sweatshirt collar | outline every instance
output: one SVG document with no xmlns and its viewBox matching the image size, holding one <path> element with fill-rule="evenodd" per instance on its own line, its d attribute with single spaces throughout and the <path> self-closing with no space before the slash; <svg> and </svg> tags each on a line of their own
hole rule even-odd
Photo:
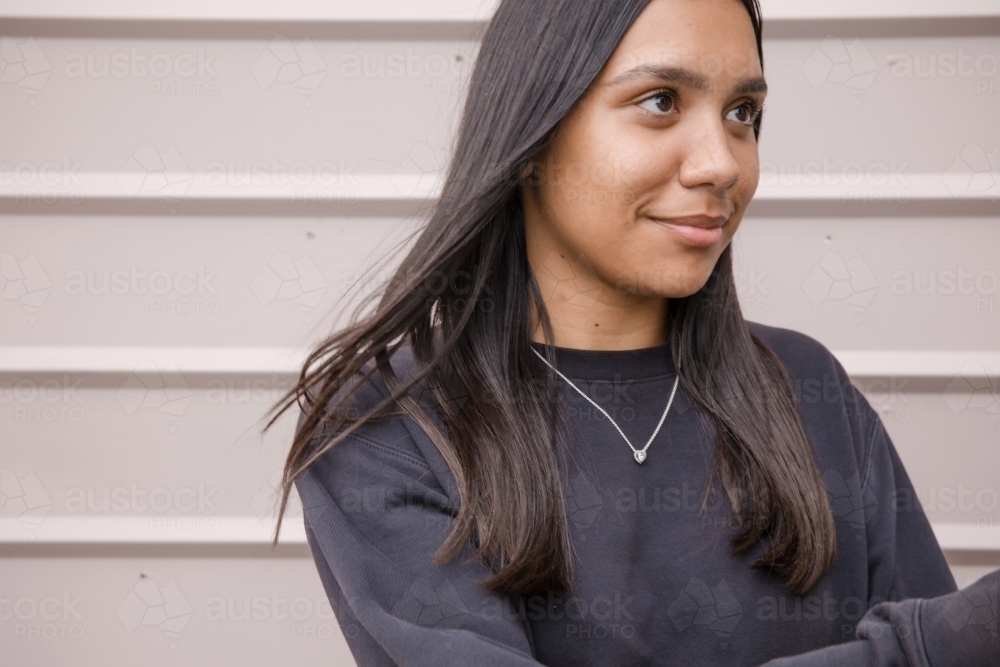
<svg viewBox="0 0 1000 667">
<path fill-rule="evenodd" d="M 586 381 L 602 381 L 617 382 L 650 379 L 663 376 L 672 376 L 674 371 L 669 342 L 652 347 L 628 350 L 585 350 L 553 346 L 556 368 L 568 378 Z M 541 343 L 531 342 L 532 347 L 546 357 L 546 346 Z M 538 364 L 545 369 L 543 362 L 538 359 Z"/>
</svg>

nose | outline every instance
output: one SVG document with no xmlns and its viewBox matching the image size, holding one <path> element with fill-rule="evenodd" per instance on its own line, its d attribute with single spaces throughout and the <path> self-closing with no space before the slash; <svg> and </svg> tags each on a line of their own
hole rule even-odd
<svg viewBox="0 0 1000 667">
<path fill-rule="evenodd" d="M 692 124 L 688 133 L 687 151 L 679 170 L 679 180 L 684 187 L 709 189 L 715 196 L 722 196 L 736 185 L 740 176 L 740 166 L 733 154 L 730 142 L 731 138 L 724 127 L 722 118 L 705 116 L 699 117 L 690 117 L 686 119 Z"/>
</svg>

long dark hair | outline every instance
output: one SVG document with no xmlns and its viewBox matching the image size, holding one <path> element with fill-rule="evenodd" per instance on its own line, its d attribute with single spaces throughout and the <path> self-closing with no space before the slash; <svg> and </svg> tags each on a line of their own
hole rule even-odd
<svg viewBox="0 0 1000 667">
<path fill-rule="evenodd" d="M 473 71 L 453 155 L 440 196 L 423 231 L 388 282 L 375 309 L 326 339 L 307 359 L 295 387 L 276 405 L 266 431 L 291 405 L 300 405 L 301 419 L 285 464 L 275 541 L 295 478 L 363 423 L 385 416 L 391 407 L 403 408 L 429 436 L 454 476 L 461 500 L 451 531 L 433 557 L 439 564 L 455 558 L 468 543 L 493 573 L 483 586 L 495 594 L 516 595 L 572 591 L 572 553 L 557 454 L 555 380 L 531 354 L 531 308 L 538 308 L 548 344 L 553 343 L 545 309 L 528 265 L 519 192 L 523 170 L 543 151 L 560 121 L 597 77 L 615 48 L 649 0 L 503 0 L 485 31 Z M 786 369 L 769 348 L 748 329 L 737 300 L 730 245 L 722 254 L 701 291 L 668 303 L 670 348 L 684 390 L 715 426 L 716 452 L 711 478 L 720 478 L 740 527 L 732 539 L 734 554 L 744 553 L 766 537 L 767 549 L 752 565 L 777 573 L 793 593 L 806 592 L 833 563 L 836 535 L 829 502 L 798 414 L 796 399 Z M 391 395 L 359 416 L 348 409 L 357 386 L 378 374 Z M 447 432 L 443 434 L 411 394 L 418 382 L 430 392 Z M 411 347 L 416 370 L 400 380 L 388 360 L 403 344 Z M 750 15 L 763 64 L 760 10 L 756 0 L 740 0 Z M 312 442 L 319 433 L 332 434 L 325 442 Z M 465 398 L 455 402 L 455 386 Z"/>
</svg>

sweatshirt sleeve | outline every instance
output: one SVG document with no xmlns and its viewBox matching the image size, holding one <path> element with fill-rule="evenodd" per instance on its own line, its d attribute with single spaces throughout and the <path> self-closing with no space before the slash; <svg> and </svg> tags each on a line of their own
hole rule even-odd
<svg viewBox="0 0 1000 667">
<path fill-rule="evenodd" d="M 478 667 L 536 666 L 527 629 L 507 598 L 492 595 L 478 585 L 491 573 L 481 564 L 466 557 L 471 549 L 446 564 L 433 564 L 432 556 L 447 534 L 456 509 L 425 462 L 397 442 L 352 435 L 327 452 L 295 482 L 302 501 L 307 539 L 322 581 L 344 635 L 359 667 L 474 665 Z"/>
<path fill-rule="evenodd" d="M 858 627 L 857 640 L 804 654 L 770 661 L 761 667 L 831 667 L 842 665 L 857 667 L 959 667 L 1000 665 L 1000 641 L 998 637 L 998 619 L 997 597 L 1000 571 L 995 571 L 964 589 L 931 599 L 910 599 L 900 602 L 886 602 L 878 604 L 863 617 Z"/>
<path fill-rule="evenodd" d="M 869 569 L 869 608 L 881 602 L 913 598 L 930 598 L 954 592 L 957 588 L 949 567 L 920 503 L 914 488 L 881 419 L 861 392 L 851 386 L 854 396 L 849 408 L 856 410 L 864 440 L 861 474 L 861 496 L 866 507 L 865 527 Z"/>
</svg>

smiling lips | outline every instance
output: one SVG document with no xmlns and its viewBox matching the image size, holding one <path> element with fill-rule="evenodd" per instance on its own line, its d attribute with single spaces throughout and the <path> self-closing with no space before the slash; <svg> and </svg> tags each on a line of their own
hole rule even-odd
<svg viewBox="0 0 1000 667">
<path fill-rule="evenodd" d="M 682 241 L 688 245 L 699 247 L 710 247 L 719 242 L 722 237 L 722 228 L 728 218 L 724 216 L 695 215 L 691 216 L 664 218 L 649 217 L 652 221 L 670 230 Z"/>
</svg>

